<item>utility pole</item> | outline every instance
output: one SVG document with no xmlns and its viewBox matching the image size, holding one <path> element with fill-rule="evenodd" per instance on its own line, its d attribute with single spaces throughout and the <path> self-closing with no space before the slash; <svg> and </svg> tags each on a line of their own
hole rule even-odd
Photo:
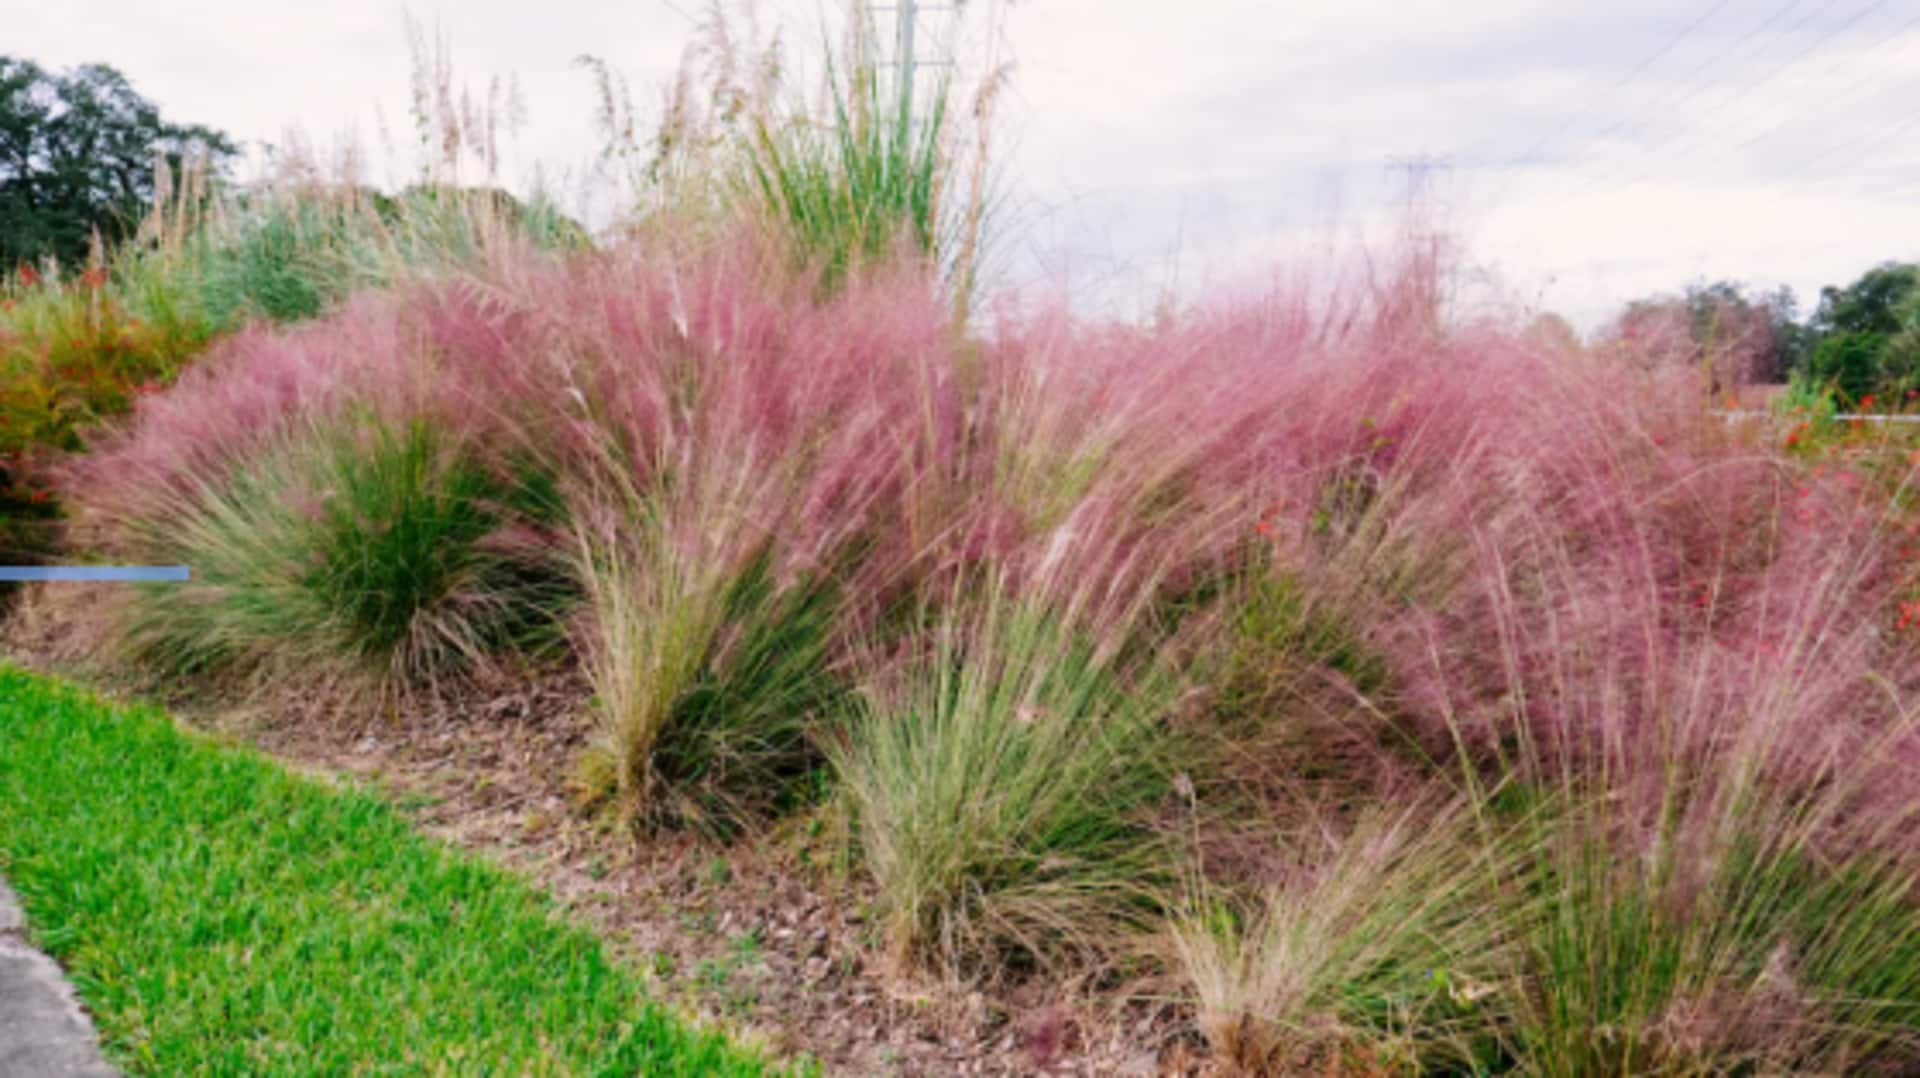
<svg viewBox="0 0 1920 1078">
<path fill-rule="evenodd" d="M 898 71 L 901 124 L 904 130 L 910 132 L 913 120 L 913 97 L 916 61 L 915 31 L 918 14 L 917 0 L 897 0 L 898 42 L 896 52 Z"/>
<path fill-rule="evenodd" d="M 919 45 L 919 21 L 922 15 L 935 11 L 957 12 L 964 4 L 964 0 L 957 0 L 953 3 L 929 3 L 924 0 L 896 0 L 890 5 L 869 5 L 866 9 L 869 27 L 872 13 L 879 11 L 893 11 L 897 19 L 893 63 L 896 67 L 899 119 L 903 132 L 910 135 L 914 120 L 915 86 L 918 70 L 922 66 L 951 66 L 952 59 L 921 60 L 917 53 Z"/>
</svg>

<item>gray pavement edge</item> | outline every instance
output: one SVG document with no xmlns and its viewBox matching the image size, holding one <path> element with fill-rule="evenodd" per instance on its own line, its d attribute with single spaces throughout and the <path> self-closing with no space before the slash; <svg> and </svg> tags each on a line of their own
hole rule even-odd
<svg viewBox="0 0 1920 1078">
<path fill-rule="evenodd" d="M 58 964 L 29 945 L 24 934 L 24 916 L 16 896 L 4 879 L 0 879 L 0 1078 L 116 1078 L 118 1073 L 100 1058 L 92 1025 Z"/>
</svg>

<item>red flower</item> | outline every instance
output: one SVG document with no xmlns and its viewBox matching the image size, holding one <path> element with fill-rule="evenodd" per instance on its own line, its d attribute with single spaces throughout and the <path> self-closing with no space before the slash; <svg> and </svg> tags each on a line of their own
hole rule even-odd
<svg viewBox="0 0 1920 1078">
<path fill-rule="evenodd" d="M 1875 398 L 1875 394 L 1869 393 L 1860 399 L 1858 407 L 1862 409 L 1870 408 L 1874 402 Z"/>
<path fill-rule="evenodd" d="M 29 264 L 21 264 L 18 270 L 18 278 L 22 287 L 32 287 L 38 283 L 40 278 L 36 270 Z"/>
<path fill-rule="evenodd" d="M 1896 631 L 1903 631 L 1913 626 L 1920 618 L 1920 601 L 1902 602 L 1899 607 L 1900 615 L 1895 627 Z"/>
<path fill-rule="evenodd" d="M 107 275 L 104 267 L 94 266 L 86 270 L 81 277 L 83 282 L 89 289 L 99 289 L 106 283 Z"/>
</svg>

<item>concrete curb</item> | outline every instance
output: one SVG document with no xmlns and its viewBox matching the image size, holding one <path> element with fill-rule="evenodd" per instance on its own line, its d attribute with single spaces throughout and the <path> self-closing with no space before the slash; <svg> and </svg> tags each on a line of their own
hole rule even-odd
<svg viewBox="0 0 1920 1078">
<path fill-rule="evenodd" d="M 24 937 L 24 916 L 14 891 L 0 878 L 0 1078 L 118 1078 L 118 1072 L 104 1063 L 99 1055 L 92 1026 L 58 964 L 28 945 Z"/>
</svg>

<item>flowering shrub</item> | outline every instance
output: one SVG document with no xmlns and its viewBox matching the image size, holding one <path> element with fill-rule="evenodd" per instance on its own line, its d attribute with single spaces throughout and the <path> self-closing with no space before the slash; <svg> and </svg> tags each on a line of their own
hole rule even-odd
<svg viewBox="0 0 1920 1078">
<path fill-rule="evenodd" d="M 155 392 L 174 376 L 185 359 L 206 343 L 206 329 L 188 320 L 154 322 L 144 319 L 123 300 L 103 293 L 99 282 L 104 271 L 90 270 L 78 284 L 23 298 L 0 323 L 0 451 L 23 454 L 36 449 L 70 451 L 82 448 L 85 428 L 128 410 L 139 397 Z"/>
<path fill-rule="evenodd" d="M 0 298 L 0 548 L 8 548 L 4 557 L 34 557 L 51 547 L 50 523 L 59 511 L 50 468 L 60 454 L 82 449 L 90 427 L 127 411 L 136 401 L 159 390 L 208 338 L 208 327 L 175 304 L 165 281 L 146 280 L 144 296 L 127 287 L 110 288 L 107 270 L 91 266 L 70 282 L 50 282 L 30 266 L 21 266 Z"/>
</svg>

